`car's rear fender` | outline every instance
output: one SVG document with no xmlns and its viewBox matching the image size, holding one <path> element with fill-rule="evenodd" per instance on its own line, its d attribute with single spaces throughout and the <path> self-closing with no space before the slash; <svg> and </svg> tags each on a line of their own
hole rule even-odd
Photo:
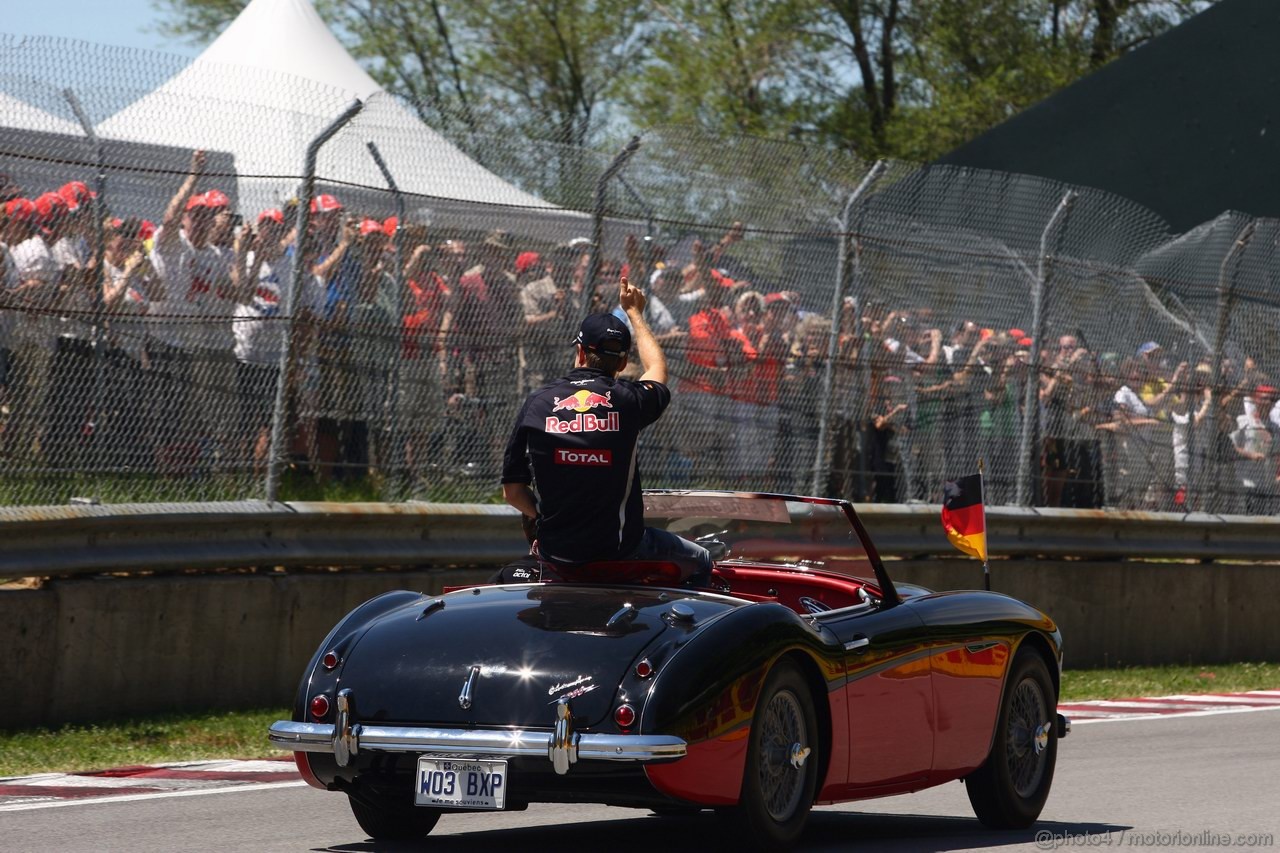
<svg viewBox="0 0 1280 853">
<path fill-rule="evenodd" d="M 651 784 L 669 796 L 705 805 L 732 805 L 738 801 L 745 763 L 750 726 L 764 681 L 773 665 L 784 655 L 795 655 L 807 677 L 815 686 L 814 700 L 821 726 L 820 743 L 831 744 L 829 692 L 839 689 L 843 672 L 841 649 L 791 609 L 775 603 L 759 603 L 724 613 L 676 647 L 658 669 L 642 713 L 640 729 L 643 734 L 667 734 L 682 738 L 687 743 L 687 755 L 675 763 L 645 767 Z"/>
<path fill-rule="evenodd" d="M 293 719 L 300 721 L 307 720 L 309 697 L 315 693 L 330 690 L 340 677 L 342 666 L 347 654 L 362 634 L 376 618 L 390 611 L 423 599 L 424 593 L 402 590 L 394 590 L 379 595 L 360 604 L 341 618 L 317 648 L 303 673 L 295 699 Z M 337 666 L 330 670 L 321 665 L 325 653 L 333 651 L 338 659 Z"/>
</svg>

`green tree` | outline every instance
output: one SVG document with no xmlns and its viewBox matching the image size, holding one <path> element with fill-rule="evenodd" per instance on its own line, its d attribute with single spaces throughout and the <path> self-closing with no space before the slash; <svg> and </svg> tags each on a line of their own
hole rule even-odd
<svg viewBox="0 0 1280 853">
<path fill-rule="evenodd" d="M 687 123 L 713 134 L 741 133 L 788 137 L 856 150 L 862 157 L 934 158 L 1206 8 L 1215 0 L 648 0 L 317 0 L 318 9 L 384 87 L 413 101 L 424 119 L 450 135 L 510 132 L 570 145 L 592 144 L 634 125 Z M 245 6 L 245 0 L 154 0 L 165 15 L 162 30 L 206 42 Z"/>
</svg>

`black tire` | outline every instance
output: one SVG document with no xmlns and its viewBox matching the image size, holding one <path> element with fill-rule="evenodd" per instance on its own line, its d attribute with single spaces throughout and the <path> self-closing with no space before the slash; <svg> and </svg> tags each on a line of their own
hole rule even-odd
<svg viewBox="0 0 1280 853">
<path fill-rule="evenodd" d="M 404 841 L 422 839 L 432 831 L 439 820 L 440 812 L 434 809 L 405 806 L 375 805 L 349 795 L 351 810 L 362 830 L 372 839 Z"/>
<path fill-rule="evenodd" d="M 816 794 L 818 779 L 820 737 L 811 692 L 796 665 L 784 659 L 777 664 L 768 675 L 752 720 L 741 795 L 738 805 L 721 813 L 744 848 L 771 851 L 790 847 L 802 834 Z M 810 750 L 800 759 L 801 767 L 795 767 L 793 759 L 797 746 Z"/>
<path fill-rule="evenodd" d="M 966 790 L 974 812 L 984 826 L 995 829 L 1024 829 L 1033 824 L 1041 813 L 1051 787 L 1057 752 L 1056 712 L 1057 698 L 1048 668 L 1042 656 L 1032 650 L 1023 650 L 1016 656 L 1002 699 L 991 751 L 985 763 L 966 778 Z"/>
</svg>

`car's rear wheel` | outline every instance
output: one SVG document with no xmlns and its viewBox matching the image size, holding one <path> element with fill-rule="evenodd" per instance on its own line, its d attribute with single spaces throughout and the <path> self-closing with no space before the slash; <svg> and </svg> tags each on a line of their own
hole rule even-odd
<svg viewBox="0 0 1280 853">
<path fill-rule="evenodd" d="M 817 718 L 809 688 L 795 664 L 784 659 L 774 667 L 767 678 L 752 722 L 741 796 L 737 807 L 726 812 L 732 827 L 747 848 L 775 850 L 789 846 L 801 835 L 814 800 L 820 763 Z"/>
<path fill-rule="evenodd" d="M 376 803 L 352 796 L 348 796 L 351 810 L 361 828 L 374 840 L 415 840 L 423 838 L 429 834 L 439 820 L 440 812 L 434 809 Z"/>
<path fill-rule="evenodd" d="M 1038 818 L 1048 796 L 1055 768 L 1057 747 L 1056 718 L 1056 695 L 1048 668 L 1042 656 L 1030 650 L 1022 650 L 1015 659 L 1001 705 L 991 752 L 984 765 L 966 778 L 966 790 L 976 816 L 986 827 L 1017 829 L 1029 827 Z"/>
</svg>

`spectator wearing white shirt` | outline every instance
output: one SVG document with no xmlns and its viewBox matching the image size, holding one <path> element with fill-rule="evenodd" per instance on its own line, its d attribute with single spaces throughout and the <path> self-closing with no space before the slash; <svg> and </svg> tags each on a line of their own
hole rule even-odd
<svg viewBox="0 0 1280 853">
<path fill-rule="evenodd" d="M 11 247 L 10 252 L 18 277 L 17 287 L 10 294 L 19 311 L 13 334 L 14 364 L 11 379 L 12 410 L 6 436 L 9 447 L 22 458 L 30 458 L 38 446 L 43 449 L 47 414 L 46 405 L 53 340 L 62 283 L 62 269 L 56 261 L 52 248 L 60 237 L 65 218 L 65 201 L 55 194 L 48 193 L 15 209 L 14 213 L 22 219 L 21 241 Z"/>
<path fill-rule="evenodd" d="M 19 312 L 9 306 L 18 303 L 21 280 L 17 262 L 9 248 L 26 240 L 34 231 L 35 207 L 28 198 L 7 199 L 0 208 L 0 442 L 10 413 L 10 387 L 15 366 L 14 336 L 20 316 Z"/>
<path fill-rule="evenodd" d="M 104 365 L 106 373 L 102 410 L 99 414 L 95 439 L 103 445 L 102 459 L 114 470 L 155 471 L 154 450 L 157 434 L 167 429 L 167 424 L 157 423 L 154 414 L 159 404 L 147 354 L 148 334 L 147 316 L 154 276 L 143 244 L 146 227 L 141 219 L 113 219 L 106 224 L 103 263 L 102 297 L 106 318 L 106 328 Z"/>
<path fill-rule="evenodd" d="M 259 477 L 267 465 L 272 415 L 289 317 L 293 312 L 291 301 L 292 257 L 285 252 L 284 241 L 289 226 L 282 211 L 271 208 L 258 215 L 256 232 L 248 226 L 237 235 L 232 276 L 233 287 L 244 296 L 234 307 L 233 325 L 239 422 L 237 445 L 246 443 L 247 458 L 251 458 L 255 475 Z M 299 308 L 312 316 L 317 316 L 324 306 L 314 277 L 306 276 Z"/>
<path fill-rule="evenodd" d="M 234 411 L 234 362 L 231 322 L 235 299 L 231 287 L 231 258 L 211 242 L 218 216 L 229 207 L 229 198 L 217 189 L 193 195 L 206 158 L 203 151 L 193 152 L 190 172 L 168 204 L 149 258 L 158 279 L 158 297 L 151 304 L 153 346 L 150 354 L 164 407 L 158 422 L 169 425 L 168 440 L 160 449 L 162 466 L 175 473 L 187 473 L 203 458 L 218 456 L 227 442 L 228 412 Z"/>
<path fill-rule="evenodd" d="M 1276 389 L 1268 385 L 1258 385 L 1251 396 L 1254 405 L 1236 418 L 1237 427 L 1230 437 L 1237 456 L 1236 463 L 1237 485 L 1244 500 L 1237 508 L 1251 515 L 1269 515 L 1273 512 L 1272 499 L 1275 491 L 1276 467 L 1273 456 L 1276 442 L 1276 429 L 1269 419 L 1262 417 L 1261 413 L 1269 411 L 1276 401 Z"/>
<path fill-rule="evenodd" d="M 45 403 L 47 426 L 43 446 L 46 461 L 61 467 L 81 469 L 90 461 L 85 455 L 95 438 L 99 413 L 95 409 L 105 388 L 105 378 L 95 361 L 94 343 L 100 319 L 102 282 L 97 259 L 88 236 L 94 228 L 93 194 L 80 182 L 71 182 L 55 193 L 47 193 L 36 201 L 49 207 L 56 222 L 47 227 L 54 262 L 62 271 L 57 315 L 45 316 L 52 351 Z"/>
</svg>

